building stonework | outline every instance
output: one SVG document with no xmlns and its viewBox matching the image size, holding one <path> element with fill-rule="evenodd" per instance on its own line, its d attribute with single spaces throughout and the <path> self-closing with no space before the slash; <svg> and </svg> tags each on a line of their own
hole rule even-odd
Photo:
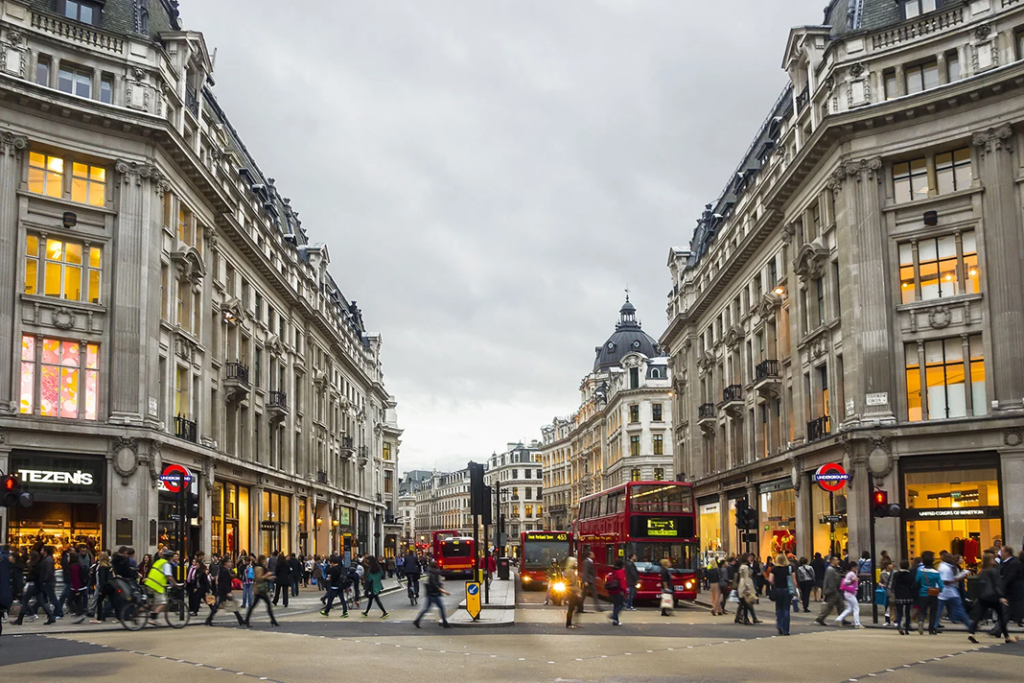
<svg viewBox="0 0 1024 683">
<path fill-rule="evenodd" d="M 503 552 L 506 557 L 519 557 L 522 532 L 541 531 L 545 528 L 542 521 L 543 511 L 543 492 L 542 469 L 538 448 L 539 444 L 535 442 L 526 447 L 521 443 L 509 443 L 506 452 L 499 454 L 493 454 L 486 464 L 485 484 L 491 487 L 494 503 L 493 527 L 496 531 L 501 516 L 505 537 Z M 491 538 L 497 538 L 496 532 Z"/>
<path fill-rule="evenodd" d="M 925 550 L 970 551 L 969 563 L 998 540 L 1018 548 L 1024 536 L 1024 401 L 1024 283 L 1021 202 L 1024 59 L 1024 3 L 947 0 L 921 15 L 919 3 L 878 0 L 834 0 L 826 10 L 825 25 L 792 29 L 782 62 L 792 81 L 774 106 L 722 194 L 700 217 L 689 249 L 671 249 L 668 327 L 660 341 L 674 360 L 676 469 L 695 485 L 704 551 L 739 552 L 734 509 L 745 497 L 760 513 L 753 549 L 763 557 L 784 549 L 803 555 L 848 549 L 851 555 L 868 549 L 872 482 L 901 507 L 901 515 L 877 520 L 877 547 L 897 557 L 915 557 Z M 816 468 L 838 462 L 853 476 L 845 490 L 832 500 L 811 480 Z M 826 515 L 841 516 L 833 539 Z"/>
<path fill-rule="evenodd" d="M 197 477 L 190 488 L 197 501 L 189 551 L 329 553 L 343 548 L 383 554 L 393 552 L 402 529 L 395 518 L 400 437 L 395 401 L 384 388 L 380 336 L 367 331 L 356 302 L 346 298 L 329 274 L 329 247 L 310 240 L 291 203 L 253 161 L 212 91 L 212 61 L 201 33 L 181 29 L 175 3 L 152 0 L 71 3 L 78 16 L 66 17 L 61 0 L 0 0 L 0 348 L 0 465 L 5 471 L 44 470 L 79 483 L 30 483 L 37 502 L 31 509 L 3 510 L 3 539 L 15 545 L 88 541 L 107 547 L 133 545 L 141 555 L 173 542 L 174 498 L 157 477 L 168 464 L 184 465 Z"/>
<path fill-rule="evenodd" d="M 643 332 L 636 318 L 636 309 L 626 298 L 614 333 L 603 345 L 596 348 L 594 370 L 580 383 L 581 405 L 572 417 L 554 419 L 550 425 L 543 426 L 539 454 L 543 469 L 543 506 L 545 527 L 551 530 L 570 530 L 577 517 L 578 502 L 582 497 L 628 481 L 670 480 L 675 478 L 672 423 L 674 396 L 671 359 L 664 354 L 656 341 Z"/>
</svg>

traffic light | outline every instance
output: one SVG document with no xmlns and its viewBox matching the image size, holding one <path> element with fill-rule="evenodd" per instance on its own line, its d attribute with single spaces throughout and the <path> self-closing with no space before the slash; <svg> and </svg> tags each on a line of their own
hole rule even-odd
<svg viewBox="0 0 1024 683">
<path fill-rule="evenodd" d="M 736 513 L 736 525 L 737 529 L 744 530 L 748 530 L 747 521 L 747 514 L 749 507 L 746 499 L 743 498 L 736 501 L 735 511 Z"/>
<path fill-rule="evenodd" d="M 3 505 L 6 507 L 13 507 L 19 505 L 26 508 L 33 504 L 33 494 L 22 491 L 22 486 L 20 481 L 17 476 L 13 475 L 5 475 L 0 482 L 0 491 L 3 497 Z"/>
<path fill-rule="evenodd" d="M 874 517 L 880 518 L 891 517 L 899 517 L 901 510 L 899 504 L 889 504 L 888 499 L 888 493 L 882 490 L 878 490 L 873 493 L 872 513 Z"/>
<path fill-rule="evenodd" d="M 756 529 L 758 524 L 758 514 L 756 508 L 748 506 L 746 510 L 746 529 Z"/>
</svg>

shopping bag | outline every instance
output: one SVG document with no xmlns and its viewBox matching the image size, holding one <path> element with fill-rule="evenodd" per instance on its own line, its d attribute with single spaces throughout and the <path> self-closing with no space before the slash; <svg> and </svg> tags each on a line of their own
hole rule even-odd
<svg viewBox="0 0 1024 683">
<path fill-rule="evenodd" d="M 314 577 L 311 578 L 312 585 L 316 586 L 317 584 L 317 579 Z"/>
<path fill-rule="evenodd" d="M 661 596 L 660 608 L 664 610 L 670 610 L 674 608 L 674 604 L 673 595 L 669 593 L 663 592 Z"/>
<path fill-rule="evenodd" d="M 874 593 L 874 605 L 885 606 L 887 602 L 887 592 L 884 587 L 880 586 L 876 586 Z"/>
</svg>

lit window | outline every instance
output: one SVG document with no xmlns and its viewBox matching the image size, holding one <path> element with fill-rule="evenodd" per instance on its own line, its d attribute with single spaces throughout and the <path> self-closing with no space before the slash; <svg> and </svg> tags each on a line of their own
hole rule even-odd
<svg viewBox="0 0 1024 683">
<path fill-rule="evenodd" d="M 663 435 L 653 435 L 653 455 L 664 455 L 664 450 Z"/>
<path fill-rule="evenodd" d="M 893 168 L 894 190 L 894 198 L 897 203 L 907 202 L 928 197 L 929 189 L 927 159 L 921 158 L 906 162 L 894 164 Z"/>
<path fill-rule="evenodd" d="M 660 468 L 654 468 L 654 481 L 664 481 L 664 469 L 659 467 Z"/>
<path fill-rule="evenodd" d="M 913 94 L 934 88 L 939 85 L 939 74 L 937 61 L 933 61 L 935 60 L 906 69 L 906 90 L 907 94 Z"/>
<path fill-rule="evenodd" d="M 949 297 L 964 293 L 977 293 L 981 291 L 975 231 L 965 231 L 958 239 L 956 235 L 949 235 L 917 241 L 916 255 L 912 243 L 904 243 L 899 246 L 900 264 L 901 298 L 903 303 Z"/>
<path fill-rule="evenodd" d="M 388 442 L 384 442 L 383 447 L 383 460 L 388 461 L 392 460 L 391 448 L 391 444 Z"/>
<path fill-rule="evenodd" d="M 963 417 L 968 416 L 966 379 L 969 365 L 970 393 L 974 416 L 987 414 L 984 360 L 981 335 L 970 336 L 967 344 L 968 364 L 964 359 L 965 344 L 961 337 L 926 342 L 924 346 L 924 390 L 922 394 L 922 376 L 917 344 L 907 344 L 906 349 L 906 369 L 908 404 L 908 420 L 913 421 L 922 421 L 924 413 L 924 402 L 927 402 L 927 420 Z"/>
<path fill-rule="evenodd" d="M 630 476 L 632 481 L 641 481 L 641 470 L 637 468 L 632 468 Z"/>
<path fill-rule="evenodd" d="M 98 345 L 44 338 L 41 343 L 41 356 L 38 373 L 36 373 L 36 338 L 25 334 L 22 346 L 21 413 L 34 414 L 37 388 L 39 414 L 48 417 L 97 420 L 98 378 L 99 363 Z M 85 363 L 81 358 L 83 351 L 85 355 Z M 81 387 L 84 378 L 84 393 Z M 35 380 L 38 374 L 38 388 Z"/>
<path fill-rule="evenodd" d="M 531 518 L 533 515 L 533 505 L 525 505 L 525 518 Z"/>
<path fill-rule="evenodd" d="M 630 423 L 639 423 L 639 405 L 630 405 L 629 408 L 629 415 Z"/>
<path fill-rule="evenodd" d="M 64 159 L 30 151 L 28 190 L 33 193 L 58 198 L 63 196 Z"/>
<path fill-rule="evenodd" d="M 72 201 L 102 207 L 105 202 L 105 190 L 106 172 L 104 168 L 76 162 L 72 164 Z"/>
<path fill-rule="evenodd" d="M 972 179 L 971 154 L 968 148 L 957 150 L 937 155 L 935 159 L 937 187 L 939 195 L 971 187 Z"/>
<path fill-rule="evenodd" d="M 179 240 L 185 244 L 192 245 L 192 215 L 190 211 L 184 208 L 179 208 L 178 226 L 177 230 Z"/>
<path fill-rule="evenodd" d="M 640 436 L 630 436 L 630 456 L 640 456 Z"/>
</svg>

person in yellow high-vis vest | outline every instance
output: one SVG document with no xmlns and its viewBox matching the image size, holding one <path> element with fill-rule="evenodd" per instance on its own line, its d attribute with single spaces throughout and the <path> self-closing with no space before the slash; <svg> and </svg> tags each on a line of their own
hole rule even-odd
<svg viewBox="0 0 1024 683">
<path fill-rule="evenodd" d="M 173 583 L 173 571 L 174 567 L 173 558 L 178 554 L 168 548 L 161 552 L 160 557 L 154 562 L 143 579 L 142 583 L 149 596 L 149 601 L 154 613 L 162 612 L 167 602 L 167 586 Z"/>
</svg>

